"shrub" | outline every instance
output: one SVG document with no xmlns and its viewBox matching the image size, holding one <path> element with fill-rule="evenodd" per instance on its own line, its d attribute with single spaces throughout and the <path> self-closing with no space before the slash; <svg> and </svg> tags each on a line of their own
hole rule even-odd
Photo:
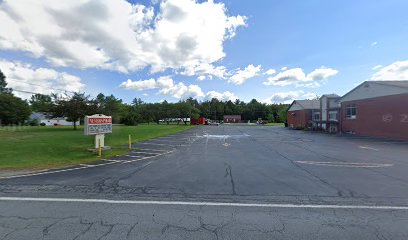
<svg viewBox="0 0 408 240">
<path fill-rule="evenodd" d="M 33 119 L 31 120 L 27 123 L 31 126 L 39 126 L 39 121 L 37 119 Z"/>
</svg>

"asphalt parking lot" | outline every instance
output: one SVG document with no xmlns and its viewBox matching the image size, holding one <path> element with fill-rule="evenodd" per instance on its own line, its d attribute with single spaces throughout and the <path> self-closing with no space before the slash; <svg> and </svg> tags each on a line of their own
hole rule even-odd
<svg viewBox="0 0 408 240">
<path fill-rule="evenodd" d="M 378 139 L 338 136 L 290 130 L 280 127 L 246 126 L 232 126 L 225 125 L 199 127 L 185 132 L 134 144 L 137 149 L 124 156 L 119 156 L 90 164 L 50 172 L 0 179 L 0 238 L 7 239 L 219 239 L 408 239 L 408 143 Z"/>
</svg>

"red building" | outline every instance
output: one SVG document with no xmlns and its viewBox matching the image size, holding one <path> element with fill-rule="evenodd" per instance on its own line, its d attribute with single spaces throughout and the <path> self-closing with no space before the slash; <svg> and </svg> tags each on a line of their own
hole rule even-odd
<svg viewBox="0 0 408 240">
<path fill-rule="evenodd" d="M 190 124 L 193 125 L 208 125 L 208 119 L 201 117 L 199 118 L 192 118 Z"/>
<path fill-rule="evenodd" d="M 366 81 L 361 84 L 349 92 L 340 99 L 341 107 L 341 120 L 340 127 L 342 132 L 368 136 L 401 139 L 408 140 L 408 81 Z"/>
<path fill-rule="evenodd" d="M 239 123 L 241 120 L 241 115 L 224 115 L 223 118 L 224 119 L 224 123 Z"/>
<path fill-rule="evenodd" d="M 287 116 L 288 127 L 293 128 L 310 128 L 314 127 L 313 125 L 314 121 L 320 121 L 320 100 L 294 100 L 289 107 L 288 111 Z"/>
</svg>

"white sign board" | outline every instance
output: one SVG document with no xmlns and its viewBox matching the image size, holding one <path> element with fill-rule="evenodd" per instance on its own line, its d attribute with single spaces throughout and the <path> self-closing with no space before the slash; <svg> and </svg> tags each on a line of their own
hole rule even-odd
<svg viewBox="0 0 408 240">
<path fill-rule="evenodd" d="M 103 134 L 112 133 L 112 118 L 111 116 L 107 116 L 100 114 L 95 114 L 97 115 L 86 116 L 84 122 L 84 134 L 87 135 L 96 135 Z"/>
</svg>

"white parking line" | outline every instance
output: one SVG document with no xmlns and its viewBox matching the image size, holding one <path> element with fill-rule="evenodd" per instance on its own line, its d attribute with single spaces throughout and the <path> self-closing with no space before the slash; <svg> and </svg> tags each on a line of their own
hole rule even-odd
<svg viewBox="0 0 408 240">
<path fill-rule="evenodd" d="M 102 161 L 115 162 L 122 162 L 120 160 L 106 159 L 102 159 Z"/>
<path fill-rule="evenodd" d="M 294 162 L 299 163 L 313 165 L 323 166 L 340 167 L 345 167 L 364 168 L 373 168 L 386 167 L 390 167 L 394 165 L 395 164 L 377 163 L 363 163 L 343 162 L 327 162 L 307 161 L 296 161 Z"/>
<path fill-rule="evenodd" d="M 132 151 L 132 153 L 140 154 L 144 154 L 153 155 L 158 154 L 156 151 L 156 153 L 142 152 L 136 151 Z"/>
<path fill-rule="evenodd" d="M 72 168 L 59 170 L 42 172 L 27 174 L 17 175 L 5 177 L 0 177 L 0 179 L 6 179 L 24 177 L 34 176 L 50 174 L 55 173 L 66 172 L 76 170 L 91 168 L 88 166 L 82 166 L 80 167 Z M 103 166 L 113 164 L 117 162 L 107 162 L 109 163 L 105 163 L 93 166 L 94 167 L 99 166 Z"/>
<path fill-rule="evenodd" d="M 134 158 L 145 158 L 143 156 L 139 155 L 125 155 L 123 156 Z M 158 156 L 160 154 L 157 153 L 155 154 L 154 155 L 154 156 Z"/>
<path fill-rule="evenodd" d="M 70 168 L 66 169 L 50 171 L 41 172 L 25 174 L 9 176 L 5 177 L 0 177 L 0 179 L 10 179 L 15 178 L 26 177 L 44 175 L 56 173 L 67 172 L 71 171 L 84 169 L 97 167 L 104 166 L 117 163 L 130 163 L 144 160 L 163 155 L 173 152 L 174 151 L 168 151 L 163 153 L 159 153 L 156 155 L 133 160 L 116 160 L 102 159 L 109 162 L 100 164 L 94 165 L 92 165 L 80 164 L 81 167 Z"/>
<path fill-rule="evenodd" d="M 144 149 L 139 149 L 138 151 L 146 150 L 147 151 L 153 151 L 164 152 L 168 152 L 168 150 L 156 149 L 148 149 L 142 148 Z"/>
<path fill-rule="evenodd" d="M 163 155 L 173 152 L 174 151 L 167 151 L 169 152 L 159 153 L 153 156 L 145 157 L 140 158 L 132 160 L 124 160 L 126 159 L 119 161 L 122 163 L 130 163 L 144 160 L 152 158 Z M 138 156 L 126 155 L 124 156 L 133 157 L 140 157 Z"/>
<path fill-rule="evenodd" d="M 359 148 L 364 149 L 372 150 L 376 151 L 380 151 L 377 149 L 372 147 L 364 146 L 359 146 Z"/>
<path fill-rule="evenodd" d="M 408 206 L 400 206 L 378 205 L 353 205 L 317 204 L 283 204 L 254 203 L 245 203 L 223 202 L 206 202 L 172 201 L 159 201 L 125 200 L 96 199 L 65 198 L 47 198 L 13 197 L 0 197 L 0 201 L 20 201 L 43 202 L 52 202 L 75 203 L 95 203 L 118 204 L 127 204 L 150 205 L 165 205 L 194 206 L 235 207 L 250 207 L 273 208 L 294 208 L 317 209 L 359 209 L 384 210 L 408 210 Z"/>
</svg>

